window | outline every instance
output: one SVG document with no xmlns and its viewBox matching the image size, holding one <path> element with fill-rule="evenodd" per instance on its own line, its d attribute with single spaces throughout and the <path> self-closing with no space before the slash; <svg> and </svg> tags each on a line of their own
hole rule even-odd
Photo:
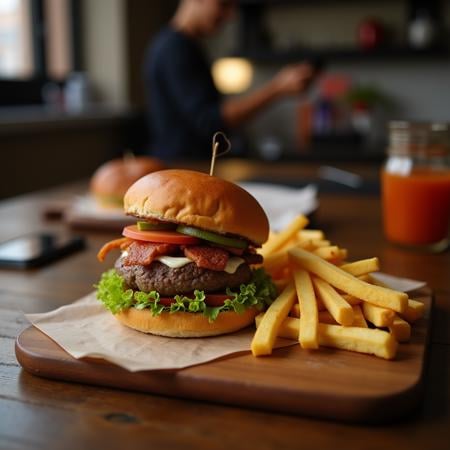
<svg viewBox="0 0 450 450">
<path fill-rule="evenodd" d="M 28 78 L 32 76 L 34 69 L 32 59 L 32 52 L 30 4 L 29 0 L 2 0 L 0 3 L 0 77 L 5 78 Z"/>
<path fill-rule="evenodd" d="M 49 81 L 63 83 L 70 73 L 80 69 L 79 21 L 80 13 L 80 0 L 0 0 L 0 105 L 10 105 L 42 103 L 42 87 Z"/>
</svg>

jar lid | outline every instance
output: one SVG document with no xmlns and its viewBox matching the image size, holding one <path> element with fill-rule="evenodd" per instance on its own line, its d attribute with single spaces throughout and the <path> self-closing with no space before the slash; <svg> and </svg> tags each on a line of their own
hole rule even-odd
<svg viewBox="0 0 450 450">
<path fill-rule="evenodd" d="M 402 155 L 445 156 L 450 153 L 450 127 L 448 123 L 442 122 L 415 122 L 398 120 L 389 122 L 390 147 L 389 148 L 389 154 Z"/>
</svg>

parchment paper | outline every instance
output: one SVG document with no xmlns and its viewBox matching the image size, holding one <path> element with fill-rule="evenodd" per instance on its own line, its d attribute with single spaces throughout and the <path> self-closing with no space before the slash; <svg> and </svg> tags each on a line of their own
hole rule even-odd
<svg viewBox="0 0 450 450">
<path fill-rule="evenodd" d="M 167 338 L 145 334 L 126 327 L 117 321 L 110 312 L 105 309 L 101 302 L 97 300 L 94 292 L 80 300 L 47 313 L 26 315 L 27 319 L 40 330 L 51 338 L 73 357 L 80 358 L 89 356 L 102 358 L 118 365 L 130 371 L 165 369 L 178 369 L 211 361 L 220 357 L 250 350 L 250 344 L 255 330 L 251 328 L 235 333 L 216 337 L 183 339 L 177 338 Z M 407 291 L 424 286 L 425 282 L 399 278 L 383 274 L 376 274 L 379 279 L 395 289 Z M 296 345 L 294 341 L 279 339 L 276 344 L 277 347 Z"/>
<path fill-rule="evenodd" d="M 103 208 L 99 206 L 91 195 L 87 194 L 83 196 L 78 196 L 74 198 L 70 206 L 66 212 L 68 218 L 74 217 L 79 218 L 97 219 L 108 220 L 121 220 L 133 223 L 137 220 L 126 216 L 122 208 Z"/>
<path fill-rule="evenodd" d="M 314 211 L 318 206 L 317 187 L 313 185 L 309 185 L 303 188 L 292 188 L 281 185 L 253 182 L 242 182 L 237 183 L 256 198 L 263 208 L 268 217 L 271 230 L 278 231 L 285 227 L 299 214 L 307 215 Z"/>
</svg>

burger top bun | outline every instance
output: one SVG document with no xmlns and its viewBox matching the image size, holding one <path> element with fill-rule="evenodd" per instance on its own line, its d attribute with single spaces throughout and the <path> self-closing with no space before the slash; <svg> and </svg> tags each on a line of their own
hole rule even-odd
<svg viewBox="0 0 450 450">
<path fill-rule="evenodd" d="M 145 175 L 166 168 L 158 159 L 145 156 L 132 156 L 111 160 L 100 166 L 91 178 L 90 191 L 103 206 L 109 206 L 121 207 L 123 203 L 123 197 L 130 186 L 137 180 Z"/>
<path fill-rule="evenodd" d="M 147 219 L 155 219 L 188 225 L 222 234 L 227 233 L 243 237 L 256 245 L 261 245 L 267 240 L 269 232 L 269 225 L 267 217 L 257 200 L 246 191 L 237 185 L 219 178 L 201 172 L 174 169 L 155 172 L 145 176 L 131 186 L 124 197 L 124 207 L 127 214 Z"/>
</svg>

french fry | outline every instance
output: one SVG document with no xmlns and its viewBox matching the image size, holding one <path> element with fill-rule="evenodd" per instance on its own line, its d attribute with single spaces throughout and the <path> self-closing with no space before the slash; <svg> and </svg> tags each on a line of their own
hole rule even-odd
<svg viewBox="0 0 450 450">
<path fill-rule="evenodd" d="M 319 347 L 318 342 L 318 313 L 315 295 L 311 279 L 307 271 L 301 270 L 296 270 L 294 273 L 294 278 L 297 294 L 300 311 L 300 330 L 298 338 L 300 344 L 302 348 L 316 349 Z"/>
<path fill-rule="evenodd" d="M 340 294 L 344 300 L 352 306 L 357 305 L 362 303 L 362 300 L 348 294 Z M 323 303 L 321 299 L 318 297 L 316 297 L 317 308 L 319 312 L 324 311 L 326 311 L 326 307 Z M 291 310 L 291 314 L 296 317 L 299 317 L 300 312 L 299 308 L 298 303 L 294 303 L 294 304 Z M 273 281 L 276 282 L 277 280 Z"/>
<path fill-rule="evenodd" d="M 308 224 L 308 219 L 302 215 L 298 215 L 289 225 L 289 226 L 269 240 L 262 248 L 260 252 L 264 257 L 266 257 L 275 251 L 278 250 L 295 235 Z"/>
<path fill-rule="evenodd" d="M 293 282 L 290 282 L 282 292 L 268 308 L 253 338 L 251 345 L 251 349 L 254 356 L 258 356 L 271 354 L 280 324 L 287 316 L 296 298 L 296 290 Z M 296 339 L 298 339 L 298 329 L 297 331 L 297 335 Z"/>
<path fill-rule="evenodd" d="M 351 326 L 355 327 L 368 328 L 367 322 L 364 317 L 360 306 L 356 305 L 352 307 L 354 314 L 354 320 Z M 318 312 L 318 319 L 319 323 L 338 324 L 338 323 L 328 311 L 324 310 Z M 298 307 L 298 304 L 294 304 L 291 310 L 291 316 L 293 317 L 300 318 L 300 311 Z"/>
<path fill-rule="evenodd" d="M 400 314 L 402 318 L 406 320 L 407 322 L 412 323 L 423 317 L 425 310 L 425 306 L 422 302 L 412 299 L 408 299 L 408 302 L 406 310 Z M 381 287 L 385 287 L 389 288 L 389 286 L 377 279 L 373 277 L 369 273 L 369 282 L 376 285 Z"/>
<path fill-rule="evenodd" d="M 311 251 L 315 250 L 317 247 L 313 242 L 313 240 L 311 239 L 307 239 L 303 240 L 299 240 L 298 242 L 298 246 L 304 249 L 304 250 Z"/>
<path fill-rule="evenodd" d="M 333 260 L 339 258 L 340 258 L 340 248 L 336 246 L 329 246 L 325 247 L 320 247 L 312 251 L 314 254 L 326 260 Z"/>
<path fill-rule="evenodd" d="M 267 246 L 271 246 L 273 241 L 275 240 L 278 234 L 278 233 L 275 232 L 271 230 L 269 232 L 269 236 L 267 240 L 262 246 L 261 250 L 259 250 L 259 253 L 264 254 L 264 250 Z"/>
<path fill-rule="evenodd" d="M 297 237 L 295 235 L 292 237 L 284 244 L 277 250 L 280 251 L 286 252 L 291 248 L 298 246 L 299 244 Z"/>
<path fill-rule="evenodd" d="M 298 303 L 294 303 L 291 308 L 290 315 L 294 317 L 300 317 L 300 306 Z M 326 311 L 327 309 L 320 298 L 316 297 L 317 312 L 318 311 L 319 311 L 319 315 L 322 311 Z"/>
<path fill-rule="evenodd" d="M 338 323 L 330 313 L 329 311 L 325 310 L 324 311 L 320 311 L 318 314 L 318 319 L 320 323 L 333 324 L 337 325 Z"/>
<path fill-rule="evenodd" d="M 288 255 L 286 251 L 277 251 L 265 257 L 263 265 L 265 270 L 268 272 L 275 272 L 282 269 L 288 265 Z"/>
<path fill-rule="evenodd" d="M 319 278 L 313 277 L 314 288 L 329 312 L 338 323 L 349 327 L 354 321 L 354 315 L 352 307 L 341 297 L 331 285 Z"/>
<path fill-rule="evenodd" d="M 318 311 L 318 321 L 322 323 L 337 324 L 336 320 L 333 317 L 326 309 L 325 309 Z M 299 303 L 294 303 L 293 307 L 292 307 L 290 312 L 290 316 L 298 318 L 302 317 L 301 316 Z M 316 301 L 318 300 L 316 296 Z"/>
<path fill-rule="evenodd" d="M 346 327 L 335 325 L 319 324 L 319 344 L 325 346 L 353 351 L 363 353 L 373 354 L 384 359 L 394 359 L 398 346 L 398 344 L 394 336 L 388 332 L 377 329 L 354 327 Z"/>
<path fill-rule="evenodd" d="M 319 239 L 312 239 L 311 241 L 312 245 L 316 247 L 316 248 L 323 247 L 327 247 L 332 245 L 330 241 L 329 240 Z"/>
<path fill-rule="evenodd" d="M 325 236 L 322 230 L 304 229 L 303 229 L 297 233 L 299 240 L 313 240 L 315 239 L 320 240 L 324 240 Z"/>
<path fill-rule="evenodd" d="M 394 359 L 397 350 L 398 344 L 395 338 L 392 334 L 381 330 L 375 329 L 352 327 L 345 327 L 337 325 L 332 325 L 320 323 L 318 327 L 319 345 L 358 352 L 363 353 L 372 354 L 385 359 Z M 278 336 L 290 339 L 296 340 L 299 332 L 299 319 L 290 317 L 287 317 L 281 324 L 278 330 Z M 263 316 L 265 315 L 261 314 L 256 317 L 255 322 L 257 327 L 261 324 Z"/>
<path fill-rule="evenodd" d="M 389 309 L 380 307 L 367 302 L 362 302 L 362 308 L 363 312 L 366 319 L 373 324 L 378 327 L 387 327 L 391 325 L 395 317 L 395 312 Z"/>
<path fill-rule="evenodd" d="M 378 286 L 369 284 L 358 279 L 334 265 L 313 254 L 298 248 L 294 248 L 288 252 L 293 263 L 299 265 L 309 271 L 320 277 L 331 285 L 351 295 L 379 306 L 388 308 L 398 312 L 402 312 L 406 310 L 408 302 L 408 296 L 407 294 Z"/>
<path fill-rule="evenodd" d="M 341 265 L 340 268 L 345 271 L 356 277 L 380 270 L 379 262 L 378 258 L 374 257 L 353 262 Z"/>
<path fill-rule="evenodd" d="M 376 284 L 372 282 L 373 278 L 369 275 L 371 274 L 364 274 L 357 277 L 357 278 L 362 281 L 371 284 Z"/>
<path fill-rule="evenodd" d="M 402 313 L 400 315 L 403 319 L 410 323 L 412 323 L 423 317 L 425 310 L 425 305 L 421 302 L 416 300 L 410 299 L 409 298 L 408 303 L 406 310 Z"/>
<path fill-rule="evenodd" d="M 299 318 L 287 317 L 281 323 L 276 336 L 297 341 L 299 333 Z M 265 315 L 265 313 L 261 313 L 255 317 L 255 325 L 258 330 Z"/>
<path fill-rule="evenodd" d="M 409 323 L 404 320 L 400 317 L 396 315 L 393 321 L 389 327 L 389 331 L 394 335 L 398 342 L 407 342 L 410 340 L 411 332 L 411 327 Z"/>
<path fill-rule="evenodd" d="M 352 307 L 354 312 L 354 320 L 352 324 L 353 327 L 368 328 L 368 325 L 364 316 L 360 305 L 356 305 Z"/>
<path fill-rule="evenodd" d="M 297 245 L 304 249 L 309 251 L 314 250 L 321 247 L 326 247 L 331 246 L 331 242 L 327 240 L 319 239 L 302 239 L 297 241 Z"/>
<path fill-rule="evenodd" d="M 275 231 L 271 230 L 269 230 L 268 242 L 269 241 L 272 239 L 276 237 L 277 233 Z"/>
<path fill-rule="evenodd" d="M 355 297 L 349 294 L 341 294 L 341 295 L 347 302 L 348 303 L 353 306 L 356 305 L 358 305 L 362 303 L 362 300 Z"/>
</svg>

